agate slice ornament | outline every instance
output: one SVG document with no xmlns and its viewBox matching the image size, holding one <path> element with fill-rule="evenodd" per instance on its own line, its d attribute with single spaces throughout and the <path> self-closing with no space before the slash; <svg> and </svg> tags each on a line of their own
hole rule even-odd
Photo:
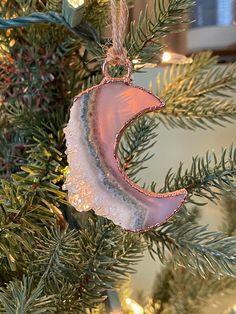
<svg viewBox="0 0 236 314">
<path fill-rule="evenodd" d="M 183 189 L 167 193 L 157 193 L 146 191 L 129 179 L 119 165 L 117 151 L 120 139 L 126 128 L 137 118 L 146 113 L 162 109 L 165 104 L 160 99 L 141 87 L 134 86 L 130 81 L 131 67 L 128 62 L 128 76 L 117 79 L 111 78 L 108 73 L 108 64 L 104 63 L 104 79 L 100 84 L 83 92 L 75 98 L 70 114 L 70 118 L 67 126 L 64 130 L 66 137 L 69 172 L 65 183 L 70 203 L 79 211 L 87 211 L 92 209 L 99 215 L 109 218 L 116 224 L 129 231 L 144 231 L 164 223 L 176 213 L 183 203 L 187 195 L 187 191 Z"/>
</svg>

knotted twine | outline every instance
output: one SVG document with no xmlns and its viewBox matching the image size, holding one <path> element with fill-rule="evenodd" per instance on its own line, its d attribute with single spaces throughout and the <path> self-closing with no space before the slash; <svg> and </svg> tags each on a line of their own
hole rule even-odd
<svg viewBox="0 0 236 314">
<path fill-rule="evenodd" d="M 125 33 L 128 21 L 129 13 L 128 7 L 126 1 L 126 0 L 110 0 L 111 7 L 112 25 L 112 40 L 113 44 L 111 48 L 108 49 L 107 54 L 106 61 L 110 64 L 117 65 L 121 65 L 126 64 L 127 60 L 127 51 L 124 47 L 124 43 Z M 119 1 L 119 10 L 117 2 Z"/>
</svg>

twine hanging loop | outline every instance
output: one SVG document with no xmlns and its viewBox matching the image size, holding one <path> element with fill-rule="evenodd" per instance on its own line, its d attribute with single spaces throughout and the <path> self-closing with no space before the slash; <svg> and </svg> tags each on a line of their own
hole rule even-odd
<svg viewBox="0 0 236 314">
<path fill-rule="evenodd" d="M 127 0 L 110 0 L 111 5 L 112 27 L 112 37 L 113 45 L 112 47 L 108 49 L 107 53 L 106 62 L 113 65 L 122 65 L 127 64 L 127 51 L 124 47 L 124 43 L 125 33 L 128 21 L 129 14 L 128 7 L 126 1 Z M 119 7 L 118 9 L 117 1 L 119 1 Z"/>
</svg>

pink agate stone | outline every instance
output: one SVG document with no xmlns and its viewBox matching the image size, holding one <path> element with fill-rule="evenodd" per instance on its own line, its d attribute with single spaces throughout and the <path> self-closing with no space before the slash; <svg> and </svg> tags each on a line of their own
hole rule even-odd
<svg viewBox="0 0 236 314">
<path fill-rule="evenodd" d="M 143 189 L 131 181 L 120 167 L 117 155 L 117 148 L 121 137 L 124 131 L 132 122 L 136 118 L 147 112 L 155 111 L 161 109 L 164 105 L 160 99 L 144 89 L 129 84 L 121 80 L 113 80 L 109 82 L 104 82 L 82 93 L 76 98 L 72 108 L 69 122 L 65 132 L 66 136 L 69 167 L 70 172 L 66 181 L 70 203 L 79 211 L 94 209 L 97 214 L 109 218 L 116 224 L 129 231 L 144 231 L 164 223 L 177 212 L 187 196 L 187 191 L 183 189 L 167 193 L 153 193 Z"/>
</svg>

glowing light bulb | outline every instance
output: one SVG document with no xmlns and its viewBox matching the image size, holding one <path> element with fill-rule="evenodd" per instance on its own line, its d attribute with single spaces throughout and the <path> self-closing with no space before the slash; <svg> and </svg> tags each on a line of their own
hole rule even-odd
<svg viewBox="0 0 236 314">
<path fill-rule="evenodd" d="M 126 304 L 129 305 L 133 302 L 132 301 L 130 298 L 126 298 Z"/>
<path fill-rule="evenodd" d="M 82 20 L 84 12 L 85 6 L 85 1 L 83 0 L 63 0 L 62 13 L 62 14 L 69 26 L 73 28 L 79 25 Z"/>
<path fill-rule="evenodd" d="M 144 314 L 144 310 L 138 303 L 133 300 L 129 298 L 125 298 L 127 299 L 125 300 L 128 307 L 133 313 L 134 314 Z"/>
<path fill-rule="evenodd" d="M 137 59 L 133 59 L 132 62 L 134 64 L 139 64 L 141 62 Z"/>
<path fill-rule="evenodd" d="M 191 57 L 187 57 L 184 55 L 176 53 L 166 51 L 162 54 L 161 59 L 161 63 L 166 64 L 190 64 L 194 61 L 193 60 Z M 134 66 L 135 69 L 150 68 L 154 68 L 158 67 L 158 64 L 154 63 L 143 63 L 138 59 L 133 59 L 132 62 Z"/>
<path fill-rule="evenodd" d="M 162 62 L 164 63 L 168 63 L 171 59 L 171 54 L 168 52 L 164 52 L 162 56 Z"/>
<path fill-rule="evenodd" d="M 68 3 L 75 8 L 77 8 L 82 5 L 84 4 L 84 0 L 69 0 Z"/>
<path fill-rule="evenodd" d="M 131 306 L 133 310 L 134 314 L 143 314 L 144 312 L 142 307 L 137 304 L 133 303 L 132 302 Z"/>
<path fill-rule="evenodd" d="M 187 57 L 184 55 L 176 53 L 168 52 L 167 51 L 163 53 L 162 58 L 162 63 L 177 64 L 190 64 L 194 61 L 193 60 L 191 57 Z"/>
</svg>

